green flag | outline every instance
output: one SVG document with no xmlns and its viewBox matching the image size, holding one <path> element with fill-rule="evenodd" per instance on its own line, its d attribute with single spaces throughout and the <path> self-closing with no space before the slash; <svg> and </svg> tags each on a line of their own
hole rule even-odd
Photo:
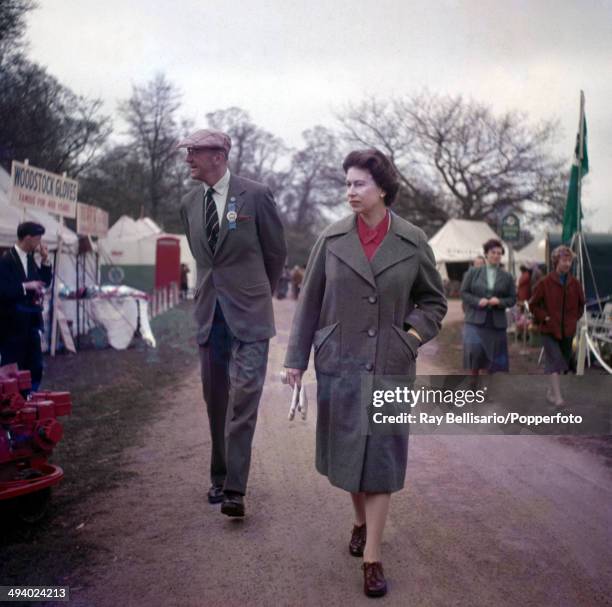
<svg viewBox="0 0 612 607">
<path fill-rule="evenodd" d="M 589 170 L 588 156 L 587 151 L 587 132 L 586 119 L 584 113 L 584 99 L 582 96 L 581 101 L 581 108 L 582 126 L 577 135 L 574 159 L 571 171 L 563 223 L 562 242 L 569 244 L 573 235 L 581 228 L 582 213 L 580 197 L 580 182 L 583 176 L 587 174 Z"/>
</svg>

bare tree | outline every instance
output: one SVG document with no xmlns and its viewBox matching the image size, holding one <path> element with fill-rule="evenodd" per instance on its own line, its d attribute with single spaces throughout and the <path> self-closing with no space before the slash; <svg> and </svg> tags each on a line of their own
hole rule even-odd
<svg viewBox="0 0 612 607">
<path fill-rule="evenodd" d="M 84 201 L 109 211 L 109 224 L 114 223 L 122 214 L 137 217 L 144 205 L 144 194 L 147 183 L 147 167 L 139 157 L 132 145 L 116 145 L 107 150 L 97 158 L 96 162 L 85 171 L 79 180 L 79 199 Z"/>
<path fill-rule="evenodd" d="M 345 136 L 355 143 L 377 147 L 390 156 L 399 174 L 402 186 L 398 207 L 405 216 L 422 225 L 430 227 L 438 226 L 450 217 L 487 220 L 495 223 L 500 215 L 511 209 L 530 213 L 530 203 L 545 209 L 556 195 L 551 189 L 561 165 L 551 152 L 557 129 L 556 123 L 548 121 L 534 126 L 529 124 L 525 116 L 511 111 L 496 117 L 486 105 L 464 101 L 462 97 L 443 97 L 426 93 L 408 98 L 397 98 L 386 101 L 371 99 L 359 105 L 347 107 L 339 117 Z"/>
<path fill-rule="evenodd" d="M 0 66 L 1 68 L 6 55 L 22 46 L 22 38 L 25 31 L 25 17 L 28 12 L 36 7 L 35 3 L 31 0 L 0 0 Z"/>
<path fill-rule="evenodd" d="M 341 166 L 342 155 L 338 147 L 338 140 L 334 133 L 321 126 L 316 126 L 302 134 L 305 143 L 304 147 L 292 153 L 290 167 L 285 176 L 285 186 L 279 200 L 286 226 L 290 263 L 305 264 L 311 247 L 321 230 L 330 219 L 327 211 L 336 209 L 345 202 L 344 189 L 344 177 Z"/>
<path fill-rule="evenodd" d="M 8 170 L 12 159 L 22 160 L 28 158 L 32 164 L 51 171 L 60 173 L 66 171 L 73 177 L 78 175 L 90 164 L 111 131 L 110 119 L 99 114 L 101 101 L 87 99 L 74 93 L 38 65 L 29 61 L 20 53 L 13 53 L 0 71 L 0 114 L 4 119 L 0 123 L 0 162 Z"/>
<path fill-rule="evenodd" d="M 235 173 L 267 184 L 275 190 L 280 184 L 276 166 L 280 158 L 287 153 L 288 149 L 281 139 L 253 123 L 247 111 L 237 107 L 232 107 L 211 112 L 206 115 L 209 127 L 227 132 L 232 140 L 232 150 L 230 154 L 230 170 Z"/>
<path fill-rule="evenodd" d="M 468 219 L 485 219 L 496 217 L 509 210 L 524 211 L 526 203 L 546 204 L 551 182 L 550 177 L 559 171 L 561 164 L 549 151 L 556 135 L 557 124 L 549 121 L 531 127 L 524 114 L 508 112 L 496 118 L 487 106 L 473 102 L 465 102 L 461 97 L 445 98 L 422 95 L 403 107 L 412 120 L 413 127 L 428 164 L 441 179 L 443 184 L 458 203 L 459 216 Z"/>
<path fill-rule="evenodd" d="M 119 111 L 128 124 L 128 134 L 137 153 L 146 168 L 146 185 L 145 208 L 156 221 L 160 214 L 160 208 L 171 194 L 171 174 L 178 157 L 176 146 L 179 136 L 177 112 L 180 106 L 180 94 L 173 84 L 168 81 L 163 74 L 159 74 L 143 86 L 133 86 L 132 97 L 119 105 Z"/>
</svg>

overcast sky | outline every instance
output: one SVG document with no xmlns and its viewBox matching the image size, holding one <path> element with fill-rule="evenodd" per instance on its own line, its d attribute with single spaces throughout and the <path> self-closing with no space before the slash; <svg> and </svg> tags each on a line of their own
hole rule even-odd
<svg viewBox="0 0 612 607">
<path fill-rule="evenodd" d="M 578 120 L 580 88 L 585 90 L 591 172 L 584 182 L 583 199 L 588 225 L 597 230 L 612 231 L 612 0 L 352 0 L 276 0 L 211 2 L 204 0 L 104 0 L 37 0 L 39 7 L 28 17 L 30 56 L 77 93 L 104 99 L 106 113 L 115 115 L 117 101 L 130 96 L 132 84 L 142 84 L 161 71 L 183 92 L 183 114 L 204 127 L 205 113 L 235 105 L 247 110 L 257 124 L 295 146 L 301 145 L 300 132 L 317 124 L 334 126 L 333 112 L 348 101 L 360 101 L 365 95 L 385 96 L 411 94 L 426 87 L 433 92 L 459 94 L 489 103 L 495 111 L 515 109 L 527 112 L 532 120 L 558 118 L 563 130 L 556 150 L 571 162 Z"/>
</svg>

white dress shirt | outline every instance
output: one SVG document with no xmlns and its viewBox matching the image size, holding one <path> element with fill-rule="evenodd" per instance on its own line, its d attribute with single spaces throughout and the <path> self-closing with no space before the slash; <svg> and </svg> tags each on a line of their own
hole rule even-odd
<svg viewBox="0 0 612 607">
<path fill-rule="evenodd" d="M 229 169 L 227 169 L 224 175 L 217 183 L 212 186 L 214 190 L 213 196 L 219 220 L 219 226 L 223 221 L 223 214 L 225 210 L 227 197 L 229 189 L 230 173 Z M 204 183 L 204 193 L 206 193 L 209 187 L 208 185 Z"/>
<path fill-rule="evenodd" d="M 16 243 L 14 247 L 22 264 L 26 277 L 26 279 L 28 274 L 27 259 L 27 253 L 20 248 Z"/>
</svg>

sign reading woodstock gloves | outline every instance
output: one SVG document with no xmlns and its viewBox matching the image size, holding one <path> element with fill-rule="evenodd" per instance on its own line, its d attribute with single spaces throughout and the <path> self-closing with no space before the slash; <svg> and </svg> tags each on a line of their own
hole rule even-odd
<svg viewBox="0 0 612 607">
<path fill-rule="evenodd" d="M 20 162 L 12 161 L 11 186 L 9 201 L 11 205 L 21 207 L 40 210 L 57 215 L 74 218 L 76 214 L 78 189 L 78 181 Z"/>
</svg>

